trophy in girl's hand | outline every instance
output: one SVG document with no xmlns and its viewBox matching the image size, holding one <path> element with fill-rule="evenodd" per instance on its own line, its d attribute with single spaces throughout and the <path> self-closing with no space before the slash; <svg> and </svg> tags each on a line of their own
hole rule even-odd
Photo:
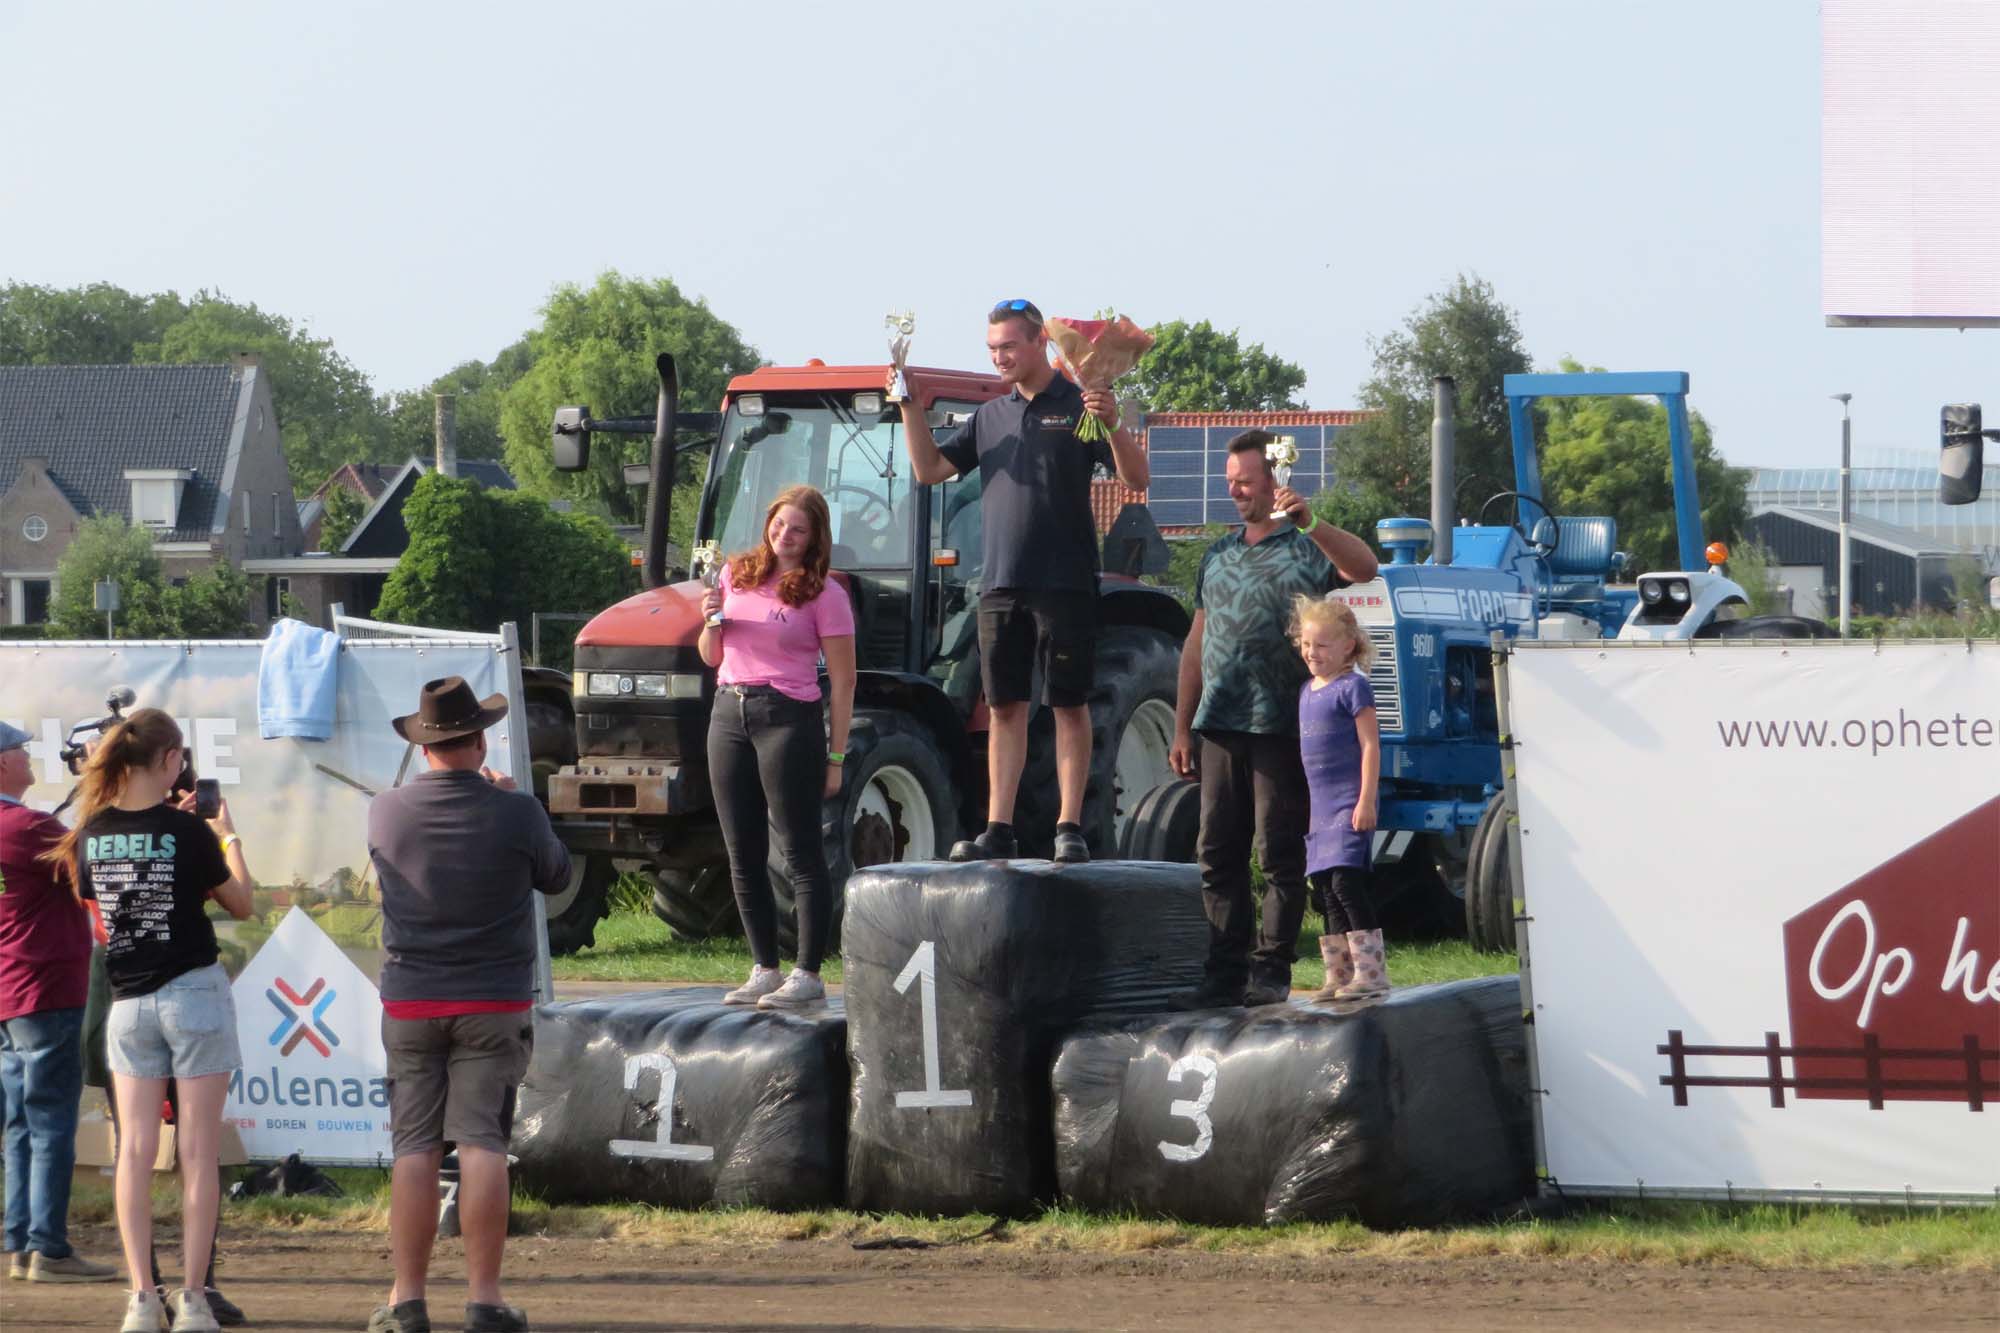
<svg viewBox="0 0 2000 1333">
<path fill-rule="evenodd" d="M 914 313 L 909 311 L 897 312 L 892 311 L 885 318 L 885 324 L 891 333 L 888 346 L 895 374 L 888 401 L 900 403 L 908 397 L 908 388 L 905 374 L 908 354 L 915 326 Z"/>
<path fill-rule="evenodd" d="M 691 561 L 695 575 L 707 589 L 712 590 L 719 588 L 722 565 L 718 540 L 711 539 L 698 542 L 692 550 Z M 706 616 L 704 623 L 708 628 L 719 628 L 724 620 L 719 610 Z"/>
<path fill-rule="evenodd" d="M 1279 487 L 1289 486 L 1292 470 L 1299 460 L 1297 445 L 1292 436 L 1277 436 L 1265 449 L 1267 460 Z M 1288 517 L 1286 510 L 1278 509 L 1270 516 L 1274 520 Z"/>
</svg>

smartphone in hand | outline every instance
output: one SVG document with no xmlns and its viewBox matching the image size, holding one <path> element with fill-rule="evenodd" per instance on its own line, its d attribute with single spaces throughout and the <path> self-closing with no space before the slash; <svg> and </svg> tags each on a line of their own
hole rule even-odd
<svg viewBox="0 0 2000 1333">
<path fill-rule="evenodd" d="M 205 820 L 213 819 L 219 814 L 222 800 L 218 780 L 205 778 L 195 780 L 194 789 L 196 801 L 195 812 L 198 817 Z"/>
</svg>

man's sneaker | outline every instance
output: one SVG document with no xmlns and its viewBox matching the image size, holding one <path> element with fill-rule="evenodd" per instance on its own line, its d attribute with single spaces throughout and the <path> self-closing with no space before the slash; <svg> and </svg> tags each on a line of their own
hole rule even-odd
<svg viewBox="0 0 2000 1333">
<path fill-rule="evenodd" d="M 1233 984 L 1212 980 L 1206 980 L 1194 991 L 1183 993 L 1170 1002 L 1173 1009 L 1184 1012 L 1242 1006 L 1244 1002 L 1244 987 L 1241 983 Z"/>
<path fill-rule="evenodd" d="M 27 1280 L 32 1252 L 23 1252 L 12 1252 L 7 1255 L 8 1265 L 8 1278 L 15 1280 Z"/>
<path fill-rule="evenodd" d="M 989 824 L 988 828 L 974 838 L 961 840 L 955 843 L 948 854 L 948 860 L 955 862 L 968 862 L 982 860 L 1011 859 L 1018 857 L 1017 841 L 1011 825 L 999 825 Z"/>
<path fill-rule="evenodd" d="M 170 1293 L 168 1303 L 174 1315 L 170 1333 L 219 1333 L 219 1324 L 208 1305 L 204 1291 L 181 1290 Z"/>
<path fill-rule="evenodd" d="M 747 982 L 724 995 L 722 1003 L 729 1005 L 753 1006 L 759 1004 L 764 997 L 777 991 L 783 983 L 783 976 L 780 968 L 755 965 Z"/>
<path fill-rule="evenodd" d="M 523 1310 L 505 1304 L 493 1305 L 468 1302 L 465 1308 L 465 1333 L 528 1333 L 530 1326 Z"/>
<path fill-rule="evenodd" d="M 799 1010 L 823 1005 L 826 998 L 825 985 L 817 974 L 794 968 L 781 986 L 758 1000 L 758 1008 L 769 1010 Z"/>
<path fill-rule="evenodd" d="M 168 1316 L 158 1293 L 153 1289 L 131 1293 L 120 1333 L 168 1333 L 170 1326 Z"/>
<path fill-rule="evenodd" d="M 432 1333 L 432 1326 L 427 1311 L 426 1300 L 419 1298 L 377 1308 L 372 1312 L 367 1327 L 368 1333 Z"/>
<path fill-rule="evenodd" d="M 210 1309 L 218 1324 L 224 1327 L 232 1327 L 244 1325 L 247 1321 L 243 1310 L 214 1287 L 205 1288 L 205 1295 Z"/>
<path fill-rule="evenodd" d="M 25 1276 L 28 1281 L 56 1283 L 85 1283 L 112 1280 L 118 1271 L 111 1266 L 92 1262 L 75 1253 L 60 1259 L 53 1259 L 36 1251 L 27 1263 Z"/>
<path fill-rule="evenodd" d="M 1061 864 L 1087 863 L 1092 858 L 1080 824 L 1058 823 L 1054 839 L 1054 861 Z"/>
</svg>

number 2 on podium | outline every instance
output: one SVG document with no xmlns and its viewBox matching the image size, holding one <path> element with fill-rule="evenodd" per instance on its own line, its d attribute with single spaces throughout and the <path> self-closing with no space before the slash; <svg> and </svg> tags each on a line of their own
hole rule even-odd
<svg viewBox="0 0 2000 1333">
<path fill-rule="evenodd" d="M 673 1142 L 673 1098 L 677 1081 L 677 1071 L 671 1058 L 660 1052 L 646 1052 L 626 1057 L 624 1064 L 624 1086 L 628 1091 L 636 1089 L 643 1074 L 650 1070 L 659 1073 L 659 1086 L 654 1106 L 656 1117 L 655 1137 L 651 1140 L 612 1139 L 609 1146 L 611 1154 L 627 1157 L 693 1162 L 713 1161 L 715 1150 L 712 1146 Z"/>
<path fill-rule="evenodd" d="M 934 941 L 925 940 L 920 944 L 894 983 L 894 989 L 900 994 L 906 993 L 913 980 L 919 982 L 922 1037 L 926 1086 L 921 1090 L 897 1092 L 895 1101 L 898 1108 L 934 1108 L 971 1107 L 972 1097 L 969 1089 L 948 1090 L 941 1088 L 940 1043 L 937 1025 Z"/>
</svg>

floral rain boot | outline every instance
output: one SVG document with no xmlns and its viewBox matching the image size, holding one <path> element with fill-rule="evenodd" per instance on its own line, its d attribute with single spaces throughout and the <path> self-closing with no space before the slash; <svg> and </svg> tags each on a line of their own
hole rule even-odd
<svg viewBox="0 0 2000 1333">
<path fill-rule="evenodd" d="M 1387 979 L 1382 932 L 1377 930 L 1347 932 L 1346 943 L 1352 959 L 1353 977 L 1348 983 L 1338 989 L 1334 998 L 1343 1001 L 1368 1000 L 1386 996 L 1391 988 Z"/>
<path fill-rule="evenodd" d="M 1328 930 L 1319 936 L 1319 946 L 1325 969 L 1325 985 L 1310 997 L 1314 1002 L 1325 1003 L 1339 998 L 1339 991 L 1354 981 L 1355 967 L 1347 935 Z"/>
</svg>

